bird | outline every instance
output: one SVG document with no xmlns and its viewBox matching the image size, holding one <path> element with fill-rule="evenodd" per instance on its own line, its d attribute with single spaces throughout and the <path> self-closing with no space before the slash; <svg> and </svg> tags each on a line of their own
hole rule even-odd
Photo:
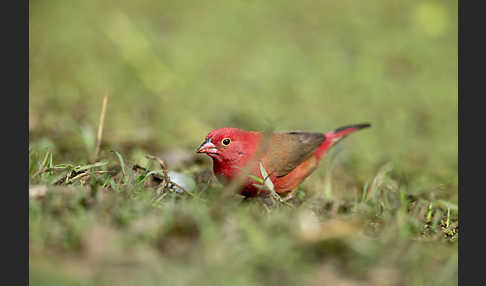
<svg viewBox="0 0 486 286">
<path fill-rule="evenodd" d="M 239 180 L 237 188 L 240 194 L 246 197 L 255 197 L 268 195 L 269 191 L 262 188 L 262 181 L 270 179 L 273 185 L 274 192 L 286 200 L 294 196 L 298 186 L 312 173 L 316 170 L 323 157 L 328 151 L 345 137 L 354 132 L 372 126 L 368 123 L 363 123 L 344 126 L 324 133 L 299 131 L 277 132 L 267 131 L 263 132 L 249 131 L 232 127 L 224 127 L 215 129 L 209 132 L 200 146 L 196 149 L 196 153 L 205 154 L 213 160 L 213 172 L 216 177 L 224 186 Z M 261 165 L 265 170 L 262 175 Z"/>
</svg>

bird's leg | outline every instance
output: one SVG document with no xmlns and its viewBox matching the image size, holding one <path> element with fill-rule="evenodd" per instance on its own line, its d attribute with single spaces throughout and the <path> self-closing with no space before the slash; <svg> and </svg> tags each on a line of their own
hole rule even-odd
<svg viewBox="0 0 486 286">
<path fill-rule="evenodd" d="M 283 202 L 282 197 L 281 199 L 280 194 L 279 196 L 276 192 L 272 191 L 273 192 L 269 192 L 270 196 L 275 200 L 279 202 Z"/>
<path fill-rule="evenodd" d="M 286 202 L 287 201 L 294 197 L 296 193 L 297 190 L 296 189 L 291 191 L 286 195 L 286 196 L 282 198 L 282 201 Z"/>
<path fill-rule="evenodd" d="M 273 200 L 278 201 L 278 202 L 291 208 L 293 208 L 293 206 L 286 201 L 287 197 L 283 198 L 275 192 L 271 192 L 270 195 L 270 196 Z M 290 199 L 289 197 L 288 199 Z"/>
</svg>

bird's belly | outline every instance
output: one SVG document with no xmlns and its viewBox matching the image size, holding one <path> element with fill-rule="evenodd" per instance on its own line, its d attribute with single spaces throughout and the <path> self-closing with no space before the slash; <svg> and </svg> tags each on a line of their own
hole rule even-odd
<svg viewBox="0 0 486 286">
<path fill-rule="evenodd" d="M 270 176 L 276 193 L 283 194 L 296 189 L 302 181 L 316 169 L 318 161 L 314 156 L 312 156 L 286 175 L 280 177 Z M 254 186 L 254 184 L 261 184 L 249 177 L 245 178 L 242 178 L 241 185 L 242 186 L 240 194 L 248 197 L 252 197 L 264 194 L 266 191 Z M 238 177 L 239 173 L 236 169 L 224 169 L 215 164 L 214 167 L 214 172 L 217 176 L 220 182 L 226 185 L 234 180 Z M 255 165 L 250 172 L 258 177 L 261 177 L 258 166 Z"/>
<path fill-rule="evenodd" d="M 286 175 L 281 177 L 271 177 L 275 192 L 280 194 L 284 194 L 291 191 L 296 189 L 317 167 L 317 161 L 315 157 L 311 157 Z M 243 189 L 242 188 L 241 194 L 245 196 L 257 196 L 263 191 L 253 185 L 253 184 L 257 183 L 255 181 L 247 183 Z"/>
</svg>

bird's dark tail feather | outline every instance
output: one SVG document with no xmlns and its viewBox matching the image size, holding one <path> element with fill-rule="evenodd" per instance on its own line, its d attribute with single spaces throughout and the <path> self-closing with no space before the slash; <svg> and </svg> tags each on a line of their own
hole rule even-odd
<svg viewBox="0 0 486 286">
<path fill-rule="evenodd" d="M 351 133 L 358 130 L 370 127 L 372 125 L 367 123 L 357 124 L 345 126 L 325 133 L 326 138 L 316 151 L 315 156 L 319 161 L 327 152 L 329 150 L 345 137 Z"/>
<path fill-rule="evenodd" d="M 328 137 L 332 140 L 334 144 L 336 143 L 351 133 L 358 130 L 366 128 L 371 127 L 371 124 L 367 123 L 363 123 L 361 124 L 357 124 L 345 126 L 336 129 L 332 131 L 325 133 L 326 137 Z"/>
</svg>

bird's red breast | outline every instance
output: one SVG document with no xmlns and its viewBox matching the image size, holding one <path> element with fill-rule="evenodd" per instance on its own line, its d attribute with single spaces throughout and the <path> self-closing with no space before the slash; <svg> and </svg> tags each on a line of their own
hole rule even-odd
<svg viewBox="0 0 486 286">
<path fill-rule="evenodd" d="M 259 164 L 261 162 L 273 183 L 275 192 L 282 194 L 295 190 L 300 183 L 315 170 L 322 158 L 330 148 L 347 135 L 357 130 L 370 126 L 368 123 L 343 127 L 326 133 L 302 132 L 252 132 L 234 128 L 221 128 L 211 131 L 198 149 L 197 153 L 205 153 L 213 159 L 213 171 L 222 183 L 230 183 L 241 175 L 241 194 L 248 196 L 256 196 L 261 190 L 253 185 L 259 183 L 243 172 L 247 171 L 253 175 L 263 179 L 260 171 Z"/>
</svg>

